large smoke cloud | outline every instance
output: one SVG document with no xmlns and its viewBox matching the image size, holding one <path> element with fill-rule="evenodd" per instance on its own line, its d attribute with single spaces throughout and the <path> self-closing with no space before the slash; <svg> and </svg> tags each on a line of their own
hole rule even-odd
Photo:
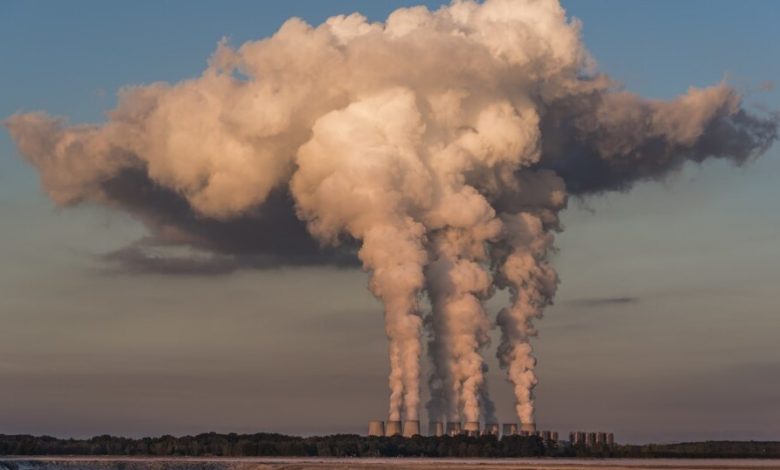
<svg viewBox="0 0 780 470">
<path fill-rule="evenodd" d="M 777 136 L 777 118 L 747 113 L 738 94 L 725 83 L 689 91 L 673 101 L 648 100 L 625 91 L 597 71 L 580 39 L 579 27 L 554 0 L 488 0 L 483 3 L 461 0 L 433 12 L 422 7 L 398 9 L 383 23 L 369 23 L 359 14 L 335 17 L 315 28 L 298 19 L 288 20 L 274 36 L 234 48 L 221 43 L 202 76 L 175 84 L 162 83 L 125 88 L 105 124 L 69 126 L 62 120 L 40 113 L 14 115 L 5 122 L 23 155 L 39 170 L 44 188 L 57 204 L 99 203 L 130 212 L 150 227 L 150 237 L 109 257 L 136 270 L 225 272 L 242 267 L 314 263 L 349 264 L 356 254 L 370 275 L 370 289 L 384 305 L 390 357 L 390 419 L 418 419 L 422 316 L 418 300 L 424 291 L 430 300 L 429 346 L 433 367 L 430 419 L 465 420 L 493 419 L 486 386 L 483 353 L 491 324 L 483 303 L 499 288 L 509 290 L 511 303 L 497 315 L 502 337 L 496 353 L 515 391 L 517 415 L 525 423 L 533 422 L 534 359 L 529 339 L 536 334 L 532 323 L 552 301 L 559 279 L 547 259 L 567 196 L 627 189 L 636 181 L 661 178 L 688 162 L 722 157 L 739 164 L 766 151 Z M 189 262 L 150 262 L 143 249 L 182 245 L 212 255 Z"/>
</svg>

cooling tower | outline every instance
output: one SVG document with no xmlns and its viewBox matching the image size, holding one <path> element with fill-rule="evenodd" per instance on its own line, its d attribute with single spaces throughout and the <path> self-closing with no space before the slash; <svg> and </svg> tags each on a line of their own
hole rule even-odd
<svg viewBox="0 0 780 470">
<path fill-rule="evenodd" d="M 493 435 L 497 437 L 498 437 L 499 433 L 499 424 L 497 423 L 486 423 L 482 433 L 484 435 Z"/>
<path fill-rule="evenodd" d="M 387 436 L 392 436 L 401 435 L 401 421 L 388 421 L 386 425 L 385 434 Z"/>
<path fill-rule="evenodd" d="M 385 436 L 384 422 L 379 420 L 369 421 L 368 432 L 368 436 Z"/>
<path fill-rule="evenodd" d="M 505 423 L 502 427 L 502 435 L 505 436 L 510 436 L 517 435 L 518 433 L 518 428 L 517 424 L 513 423 Z"/>
<path fill-rule="evenodd" d="M 586 433 L 584 432 L 577 432 L 576 435 L 577 444 L 581 445 L 585 445 L 586 443 Z"/>
<path fill-rule="evenodd" d="M 611 447 L 614 446 L 614 434 L 610 432 L 610 433 L 607 434 L 607 445 Z"/>
<path fill-rule="evenodd" d="M 465 433 L 470 436 L 477 436 L 479 435 L 480 427 L 480 423 L 477 421 L 474 421 L 470 422 L 466 422 L 464 428 Z"/>
<path fill-rule="evenodd" d="M 596 444 L 599 445 L 605 445 L 606 443 L 606 433 L 604 432 L 598 432 L 597 435 L 596 440 Z"/>
<path fill-rule="evenodd" d="M 588 432 L 587 434 L 587 438 L 586 442 L 587 446 L 592 447 L 596 446 L 597 433 L 593 432 Z"/>
<path fill-rule="evenodd" d="M 522 423 L 520 428 L 521 434 L 524 432 L 528 435 L 533 435 L 536 431 L 536 427 L 534 423 Z"/>
<path fill-rule="evenodd" d="M 420 422 L 417 420 L 406 420 L 403 425 L 403 437 L 412 437 L 416 435 L 420 435 Z"/>
<path fill-rule="evenodd" d="M 550 441 L 551 439 L 551 432 L 549 431 L 542 431 L 540 434 L 543 440 L 546 441 Z"/>
<path fill-rule="evenodd" d="M 461 434 L 462 430 L 460 422 L 447 422 L 446 427 L 446 431 L 447 435 L 451 436 L 455 436 Z"/>
<path fill-rule="evenodd" d="M 559 436 L 558 432 L 552 432 L 551 435 L 551 440 L 554 442 L 558 442 L 559 438 Z"/>
<path fill-rule="evenodd" d="M 576 433 L 574 432 L 570 432 L 569 435 L 569 441 L 572 445 L 576 444 Z"/>
<path fill-rule="evenodd" d="M 429 435 L 434 436 L 440 437 L 440 436 L 444 435 L 444 423 L 437 421 L 430 421 L 428 431 Z"/>
</svg>

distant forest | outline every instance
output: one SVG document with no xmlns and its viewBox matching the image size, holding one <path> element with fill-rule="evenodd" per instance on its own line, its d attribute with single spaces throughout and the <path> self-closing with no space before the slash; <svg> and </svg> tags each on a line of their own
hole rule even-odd
<svg viewBox="0 0 780 470">
<path fill-rule="evenodd" d="M 351 457 L 453 457 L 460 458 L 569 457 L 636 458 L 780 458 L 780 442 L 754 442 L 714 441 L 672 444 L 622 445 L 589 447 L 577 445 L 571 446 L 567 441 L 549 442 L 535 436 L 509 436 L 498 439 L 494 436 L 469 437 L 465 436 L 423 437 L 367 437 L 356 435 L 336 435 L 320 437 L 299 437 L 265 433 L 251 434 L 227 434 L 207 433 L 194 436 L 175 437 L 171 436 L 135 439 L 104 435 L 86 439 L 60 439 L 46 436 L 12 435 L 0 435 L 0 455 L 16 455 L 31 456 L 40 455 L 191 456 L 239 457 L 250 456 Z"/>
</svg>

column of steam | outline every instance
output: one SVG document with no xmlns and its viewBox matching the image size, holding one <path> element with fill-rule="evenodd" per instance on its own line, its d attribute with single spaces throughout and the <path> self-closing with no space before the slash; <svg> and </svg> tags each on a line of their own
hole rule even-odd
<svg viewBox="0 0 780 470">
<path fill-rule="evenodd" d="M 470 185 L 485 179 L 489 180 L 502 172 L 500 168 L 514 168 L 526 158 L 532 159 L 535 154 L 535 132 L 537 121 L 532 108 L 519 111 L 506 102 L 473 103 L 468 107 L 457 94 L 446 96 L 432 122 L 441 124 L 441 128 L 429 127 L 430 134 L 445 142 L 430 146 L 428 165 L 432 172 L 435 201 L 424 220 L 432 236 L 432 260 L 426 271 L 427 285 L 433 308 L 430 323 L 432 329 L 431 352 L 434 364 L 434 375 L 430 381 L 435 387 L 429 409 L 435 413 L 447 412 L 448 421 L 460 422 L 462 418 L 473 427 L 483 411 L 491 421 L 495 421 L 485 379 L 485 364 L 479 350 L 490 340 L 487 332 L 491 326 L 482 303 L 492 292 L 490 274 L 487 265 L 486 243 L 497 239 L 502 234 L 502 223 L 496 216 L 496 212 L 478 185 Z M 453 116 L 457 117 L 459 125 L 453 126 Z M 529 128 L 529 132 L 517 132 Z"/>
<path fill-rule="evenodd" d="M 400 421 L 403 407 L 405 420 L 418 420 L 420 360 L 421 347 L 419 338 L 422 324 L 417 305 L 417 296 L 423 284 L 422 266 L 426 255 L 419 243 L 419 233 L 411 232 L 391 226 L 381 226 L 372 229 L 365 235 L 359 255 L 366 268 L 371 271 L 370 290 L 384 303 L 386 330 L 389 340 L 389 351 L 391 368 L 389 382 L 391 392 L 388 415 L 389 421 Z"/>
<path fill-rule="evenodd" d="M 437 375 L 445 378 L 447 420 L 452 422 L 461 421 L 460 409 L 466 421 L 478 421 L 478 397 L 476 390 L 483 380 L 481 373 L 482 359 L 477 351 L 482 342 L 480 332 L 488 327 L 478 299 L 473 294 L 489 287 L 489 279 L 486 273 L 479 272 L 479 267 L 466 260 L 459 260 L 443 252 L 438 248 L 438 259 L 432 262 L 427 272 L 429 280 L 428 287 L 431 297 L 435 330 L 435 341 L 440 342 L 441 346 L 435 348 L 440 355 L 435 361 Z"/>
<path fill-rule="evenodd" d="M 451 366 L 452 353 L 449 341 L 445 341 L 449 324 L 447 317 L 443 314 L 444 308 L 442 304 L 447 300 L 443 289 L 439 289 L 431 281 L 438 278 L 431 273 L 431 269 L 435 268 L 440 261 L 433 261 L 426 270 L 427 283 L 426 288 L 431 305 L 432 311 L 427 320 L 430 333 L 430 339 L 428 345 L 428 351 L 433 367 L 429 380 L 429 384 L 431 396 L 426 406 L 431 421 L 435 423 L 443 418 L 445 423 L 460 422 L 459 404 L 460 388 L 454 376 L 455 372 Z"/>
<path fill-rule="evenodd" d="M 494 238 L 501 232 L 501 222 L 493 216 L 492 210 L 487 210 L 470 229 L 450 228 L 437 232 L 432 239 L 433 260 L 426 271 L 428 292 L 431 299 L 432 309 L 431 321 L 432 331 L 431 349 L 434 365 L 433 382 L 441 382 L 442 390 L 433 396 L 428 408 L 434 412 L 446 411 L 446 417 L 448 422 L 461 422 L 461 417 L 468 423 L 479 423 L 481 409 L 488 410 L 492 416 L 493 406 L 487 393 L 484 372 L 486 368 L 480 351 L 489 341 L 488 332 L 490 325 L 482 300 L 491 292 L 491 277 L 485 265 L 487 255 L 484 245 L 486 240 Z"/>
<path fill-rule="evenodd" d="M 508 379 L 513 385 L 516 401 L 516 412 L 523 425 L 534 425 L 533 389 L 537 382 L 534 369 L 536 363 L 529 340 L 537 334 L 531 320 L 541 317 L 545 307 L 550 304 L 557 287 L 558 280 L 557 275 L 545 260 L 548 251 L 552 245 L 553 237 L 546 231 L 540 218 L 529 213 L 502 214 L 506 232 L 505 245 L 494 251 L 498 256 L 496 279 L 497 286 L 509 288 L 511 304 L 497 315 L 497 323 L 501 330 L 501 341 L 496 354 L 502 368 L 507 370 Z"/>
<path fill-rule="evenodd" d="M 363 243 L 358 255 L 371 276 L 369 286 L 373 294 L 384 303 L 386 330 L 389 341 L 390 364 L 389 385 L 391 391 L 388 418 L 397 426 L 403 415 L 407 421 L 418 421 L 419 394 L 421 318 L 417 306 L 417 298 L 424 284 L 423 267 L 426 263 L 427 253 L 423 245 L 425 227 L 410 216 L 413 192 L 408 188 L 425 188 L 425 169 L 420 163 L 416 148 L 424 128 L 416 109 L 413 92 L 399 88 L 375 95 L 323 116 L 314 125 L 312 138 L 300 149 L 297 157 L 298 169 L 291 183 L 300 217 L 307 220 L 310 232 L 325 242 L 338 243 L 338 235 L 345 232 Z"/>
</svg>

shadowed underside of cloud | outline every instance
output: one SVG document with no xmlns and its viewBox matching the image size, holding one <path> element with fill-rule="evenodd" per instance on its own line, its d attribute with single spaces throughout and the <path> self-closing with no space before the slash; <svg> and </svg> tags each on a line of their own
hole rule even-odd
<svg viewBox="0 0 780 470">
<path fill-rule="evenodd" d="M 314 266 L 359 267 L 353 240 L 346 239 L 337 247 L 322 247 L 307 233 L 305 224 L 295 217 L 294 203 L 288 194 L 282 191 L 274 191 L 262 207 L 241 217 L 226 220 L 210 219 L 197 215 L 182 196 L 153 182 L 143 170 L 129 169 L 102 183 L 101 188 L 110 204 L 127 211 L 150 228 L 151 236 L 129 246 L 105 254 L 100 257 L 114 268 L 133 273 L 149 273 L 173 275 L 215 275 L 228 274 L 241 269 L 264 269 L 291 266 Z M 189 251 L 175 250 L 180 246 L 189 247 Z"/>
</svg>

